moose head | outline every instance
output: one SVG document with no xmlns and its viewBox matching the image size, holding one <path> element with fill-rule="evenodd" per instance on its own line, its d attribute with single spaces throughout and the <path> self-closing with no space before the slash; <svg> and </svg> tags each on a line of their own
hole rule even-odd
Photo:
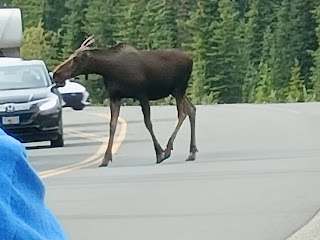
<svg viewBox="0 0 320 240">
<path fill-rule="evenodd" d="M 89 61 L 89 57 L 90 53 L 88 50 L 90 50 L 90 45 L 95 42 L 94 36 L 90 36 L 84 41 L 83 42 L 79 48 L 72 54 L 70 56 L 68 59 L 56 67 L 53 72 L 53 82 L 57 84 L 58 85 L 64 85 L 65 81 L 66 80 L 84 73 L 85 68 Z"/>
</svg>

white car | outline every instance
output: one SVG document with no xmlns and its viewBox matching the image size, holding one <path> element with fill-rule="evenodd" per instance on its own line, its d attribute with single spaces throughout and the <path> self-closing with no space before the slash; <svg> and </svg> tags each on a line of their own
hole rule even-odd
<svg viewBox="0 0 320 240">
<path fill-rule="evenodd" d="M 73 79 L 69 79 L 65 81 L 65 85 L 63 87 L 59 87 L 58 89 L 62 97 L 63 101 L 62 106 L 65 107 L 70 107 L 74 109 L 75 110 L 83 110 L 85 106 L 89 105 L 89 104 L 88 100 L 90 95 L 89 94 L 84 86 L 79 83 L 78 83 Z"/>
</svg>

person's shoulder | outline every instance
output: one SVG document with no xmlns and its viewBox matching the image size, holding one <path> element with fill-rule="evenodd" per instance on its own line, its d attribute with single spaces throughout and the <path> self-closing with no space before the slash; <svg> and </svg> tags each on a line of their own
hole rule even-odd
<svg viewBox="0 0 320 240">
<path fill-rule="evenodd" d="M 24 146 L 19 141 L 8 135 L 0 128 L 0 159 L 7 158 L 25 157 L 26 157 L 26 151 Z"/>
</svg>

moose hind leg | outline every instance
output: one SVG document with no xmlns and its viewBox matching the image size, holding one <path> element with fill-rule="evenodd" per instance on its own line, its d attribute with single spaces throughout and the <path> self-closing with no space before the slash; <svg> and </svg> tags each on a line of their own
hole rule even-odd
<svg viewBox="0 0 320 240">
<path fill-rule="evenodd" d="M 186 160 L 187 161 L 191 161 L 195 160 L 196 156 L 196 152 L 198 151 L 196 146 L 195 129 L 195 125 L 196 109 L 195 107 L 190 101 L 185 94 L 184 98 L 186 114 L 189 116 L 191 131 L 191 132 L 190 151 L 189 156 Z"/>
<path fill-rule="evenodd" d="M 144 117 L 144 121 L 145 125 L 149 132 L 152 138 L 156 154 L 157 162 L 158 164 L 165 160 L 166 159 L 165 154 L 158 141 L 157 140 L 153 131 L 153 129 L 150 116 L 150 108 L 149 101 L 147 100 L 140 100 L 140 103 Z"/>
<path fill-rule="evenodd" d="M 110 103 L 111 116 L 110 125 L 110 133 L 108 145 L 104 158 L 100 166 L 98 167 L 105 167 L 108 165 L 109 161 L 112 161 L 112 150 L 113 142 L 117 124 L 118 119 L 121 105 L 121 101 L 119 100 L 111 100 Z"/>
<path fill-rule="evenodd" d="M 175 129 L 168 141 L 165 151 L 165 156 L 170 158 L 171 152 L 173 149 L 173 143 L 181 126 L 183 123 L 187 115 L 185 109 L 185 102 L 183 101 L 183 97 L 176 97 L 176 101 L 178 114 L 178 121 Z"/>
</svg>

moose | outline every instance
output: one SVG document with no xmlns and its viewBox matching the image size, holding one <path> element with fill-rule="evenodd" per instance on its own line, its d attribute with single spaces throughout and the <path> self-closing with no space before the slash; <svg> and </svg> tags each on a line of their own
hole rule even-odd
<svg viewBox="0 0 320 240">
<path fill-rule="evenodd" d="M 186 95 L 186 91 L 189 79 L 192 72 L 193 62 L 191 58 L 185 53 L 177 49 L 151 50 L 139 50 L 129 45 L 123 43 L 119 43 L 112 47 L 107 49 L 103 49 L 91 48 L 90 45 L 95 41 L 93 36 L 89 36 L 81 45 L 69 58 L 55 68 L 53 72 L 53 82 L 60 86 L 64 84 L 65 80 L 79 75 L 98 74 L 103 76 L 103 80 L 109 96 L 111 116 L 110 123 L 110 135 L 107 149 L 100 167 L 105 167 L 112 159 L 112 147 L 121 105 L 121 99 L 126 98 L 132 98 L 139 101 L 143 113 L 145 125 L 149 132 L 152 138 L 156 155 L 156 161 L 158 164 L 170 157 L 173 147 L 173 143 L 180 128 L 187 115 L 190 121 L 191 133 L 190 150 L 189 155 L 186 161 L 191 161 L 195 160 L 197 151 L 195 135 L 195 121 L 196 109 Z M 170 95 L 175 98 L 178 115 L 178 119 L 176 127 L 168 141 L 165 151 L 163 150 L 156 138 L 150 117 L 150 105 L 149 101 L 156 100 L 166 97 Z"/>
</svg>

